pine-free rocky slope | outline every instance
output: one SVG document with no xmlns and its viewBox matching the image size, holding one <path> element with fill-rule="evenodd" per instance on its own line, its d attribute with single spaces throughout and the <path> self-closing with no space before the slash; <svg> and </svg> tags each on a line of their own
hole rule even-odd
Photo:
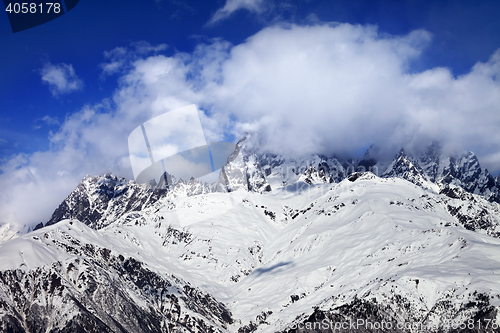
<svg viewBox="0 0 500 333">
<path fill-rule="evenodd" d="M 498 332 L 500 301 L 500 227 L 499 184 L 480 164 L 472 153 L 451 157 L 441 155 L 435 146 L 420 156 L 407 156 L 403 150 L 388 165 L 378 162 L 367 153 L 360 161 L 342 161 L 335 158 L 315 155 L 306 158 L 288 159 L 276 155 L 255 153 L 245 148 L 245 142 L 240 142 L 221 173 L 219 182 L 212 184 L 180 180 L 170 187 L 140 185 L 112 175 L 85 178 L 56 210 L 51 219 L 36 230 L 0 245 L 0 314 L 2 331 L 11 332 L 312 332 L 451 332 Z"/>
</svg>

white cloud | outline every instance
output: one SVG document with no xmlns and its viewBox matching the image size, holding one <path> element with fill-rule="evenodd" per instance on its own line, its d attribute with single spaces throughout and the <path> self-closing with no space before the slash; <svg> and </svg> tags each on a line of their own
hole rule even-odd
<svg viewBox="0 0 500 333">
<path fill-rule="evenodd" d="M 6 140 L 6 139 L 0 138 L 0 145 L 4 145 L 5 144 L 9 142 Z"/>
<path fill-rule="evenodd" d="M 48 115 L 45 115 L 44 117 L 36 119 L 34 122 L 33 129 L 37 130 L 38 129 L 42 128 L 42 125 L 40 125 L 40 122 L 44 122 L 46 124 L 50 126 L 60 125 L 60 123 L 57 117 L 52 117 Z"/>
<path fill-rule="evenodd" d="M 263 12 L 264 0 L 227 0 L 224 6 L 216 11 L 216 12 L 209 22 L 209 24 L 213 24 L 217 22 L 227 18 L 233 13 L 238 10 L 243 9 L 248 10 L 252 12 L 258 13 Z"/>
<path fill-rule="evenodd" d="M 110 51 L 104 51 L 104 57 L 109 61 L 99 65 L 102 68 L 101 79 L 105 79 L 108 76 L 122 72 L 126 70 L 130 70 L 130 63 L 151 53 L 156 54 L 167 49 L 169 47 L 165 44 L 161 44 L 154 46 L 144 41 L 137 42 L 130 43 L 130 48 L 118 47 Z"/>
<path fill-rule="evenodd" d="M 31 154 L 19 154 L 0 166 L 4 173 L 0 175 L 0 187 L 10 191 L 0 191 L 0 224 L 10 222 L 20 225 L 38 222 L 46 222 L 59 203 L 73 190 L 81 179 L 87 174 L 100 174 L 111 171 L 117 174 L 130 177 L 129 170 L 130 166 L 126 143 L 130 128 L 119 118 L 119 112 L 110 110 L 106 105 L 98 105 L 91 107 L 86 107 L 66 119 L 59 130 L 50 138 L 51 144 L 50 150 Z"/>
<path fill-rule="evenodd" d="M 390 132 L 400 124 L 403 111 L 411 92 L 405 88 L 405 71 L 410 61 L 419 55 L 422 47 L 429 38 L 429 34 L 423 31 L 417 31 L 408 36 L 400 37 L 380 38 L 375 27 L 345 25 L 301 27 L 297 26 L 268 28 L 251 37 L 247 42 L 231 49 L 229 57 L 222 63 L 220 71 L 223 79 L 221 84 L 207 84 L 206 93 L 213 101 L 212 108 L 218 113 L 230 112 L 238 118 L 237 126 L 242 130 L 258 130 L 261 147 L 277 152 L 289 154 L 299 154 L 311 151 L 324 152 L 337 152 L 350 151 L 370 143 L 374 137 L 385 137 L 379 134 Z"/>
<path fill-rule="evenodd" d="M 48 115 L 45 115 L 41 120 L 48 124 L 49 125 L 59 125 L 60 123 L 57 117 L 52 117 Z"/>
<path fill-rule="evenodd" d="M 132 41 L 131 46 L 135 48 L 135 52 L 140 55 L 145 55 L 151 53 L 158 53 L 158 52 L 166 50 L 168 48 L 167 44 L 161 44 L 154 46 L 152 46 L 149 42 L 143 41 L 139 41 L 137 42 L 133 42 Z"/>
<path fill-rule="evenodd" d="M 112 61 L 108 63 L 104 63 L 101 65 L 102 69 L 102 77 L 109 76 L 107 75 L 112 75 L 120 71 L 122 68 L 125 62 L 121 60 L 116 60 L 118 61 Z"/>
<path fill-rule="evenodd" d="M 410 72 L 411 64 L 430 41 L 430 34 L 424 31 L 416 31 L 406 36 L 390 36 L 378 33 L 376 27 L 344 24 L 309 26 L 276 26 L 264 29 L 241 44 L 234 46 L 219 39 L 208 45 L 199 45 L 192 54 L 179 53 L 169 57 L 162 55 L 128 57 L 112 102 L 86 107 L 66 119 L 51 137 L 51 149 L 46 152 L 18 156 L 1 165 L 0 188 L 10 190 L 0 192 L 0 222 L 31 223 L 46 221 L 60 202 L 78 183 L 85 174 L 99 174 L 109 171 L 132 179 L 127 143 L 128 136 L 133 129 L 157 115 L 194 103 L 206 112 L 199 115 L 208 141 L 223 141 L 224 135 L 233 134 L 237 139 L 245 132 L 250 132 L 260 148 L 279 153 L 294 154 L 313 152 L 330 154 L 357 151 L 374 142 L 392 152 L 402 147 L 417 148 L 434 140 L 440 140 L 447 149 L 469 149 L 477 153 L 483 166 L 493 171 L 500 170 L 500 131 L 500 114 L 497 109 L 500 104 L 500 51 L 496 52 L 488 62 L 476 64 L 469 73 L 456 77 L 447 68 L 433 68 L 420 73 Z"/>
<path fill-rule="evenodd" d="M 48 84 L 51 91 L 54 96 L 65 94 L 75 91 L 81 90 L 84 86 L 83 81 L 78 78 L 72 65 L 63 63 L 56 65 L 50 63 L 46 63 L 40 71 L 42 78 L 42 82 Z"/>
</svg>

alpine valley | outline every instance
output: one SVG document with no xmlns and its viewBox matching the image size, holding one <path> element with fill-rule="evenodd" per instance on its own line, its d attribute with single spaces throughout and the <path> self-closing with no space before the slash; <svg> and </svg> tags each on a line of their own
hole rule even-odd
<svg viewBox="0 0 500 333">
<path fill-rule="evenodd" d="M 221 171 L 217 182 L 173 180 L 170 184 L 152 182 L 144 185 L 109 174 L 85 177 L 77 187 L 55 210 L 49 221 L 40 224 L 32 231 L 5 239 L 0 245 L 0 327 L 2 332 L 391 332 L 500 332 L 500 180 L 481 167 L 475 155 L 470 152 L 457 156 L 447 156 L 434 144 L 423 154 L 411 155 L 401 150 L 391 162 L 378 162 L 372 147 L 361 160 L 343 160 L 330 156 L 313 155 L 294 159 L 252 151 L 242 139 Z"/>
</svg>

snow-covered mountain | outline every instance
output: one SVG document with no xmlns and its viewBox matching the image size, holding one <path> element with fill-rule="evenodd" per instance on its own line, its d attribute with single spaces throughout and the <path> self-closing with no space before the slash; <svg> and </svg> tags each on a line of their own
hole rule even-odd
<svg viewBox="0 0 500 333">
<path fill-rule="evenodd" d="M 49 221 L 32 232 L 0 244 L 0 315 L 2 332 L 300 332 L 500 332 L 500 207 L 498 203 L 499 183 L 481 167 L 471 152 L 455 158 L 444 156 L 434 149 L 419 156 L 407 156 L 403 150 L 389 163 L 379 162 L 368 154 L 358 162 L 317 155 L 293 159 L 250 151 L 242 140 L 223 168 L 218 183 L 204 184 L 196 180 L 180 181 L 169 187 L 142 185 L 111 175 L 84 178 L 80 184 L 56 210 Z"/>
</svg>

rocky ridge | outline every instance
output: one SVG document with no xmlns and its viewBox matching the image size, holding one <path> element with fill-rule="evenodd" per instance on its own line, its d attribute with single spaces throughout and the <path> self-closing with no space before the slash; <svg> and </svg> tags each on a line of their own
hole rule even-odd
<svg viewBox="0 0 500 333">
<path fill-rule="evenodd" d="M 480 166 L 474 154 L 468 153 L 458 157 L 442 156 L 436 148 L 416 157 L 400 151 L 392 162 L 384 165 L 368 154 L 358 162 L 319 155 L 291 159 L 252 152 L 241 141 L 222 169 L 218 183 L 206 184 L 195 180 L 174 182 L 169 188 L 159 184 L 142 185 L 111 175 L 84 178 L 80 184 L 56 210 L 48 223 L 31 233 L 0 245 L 0 314 L 3 331 L 90 332 L 253 332 L 352 331 L 352 327 L 336 329 L 336 323 L 364 322 L 355 332 L 378 332 L 365 323 L 390 323 L 392 328 L 378 331 L 393 332 L 497 332 L 500 318 L 500 279 L 497 272 L 500 265 L 500 206 L 498 202 L 498 182 Z"/>
</svg>

